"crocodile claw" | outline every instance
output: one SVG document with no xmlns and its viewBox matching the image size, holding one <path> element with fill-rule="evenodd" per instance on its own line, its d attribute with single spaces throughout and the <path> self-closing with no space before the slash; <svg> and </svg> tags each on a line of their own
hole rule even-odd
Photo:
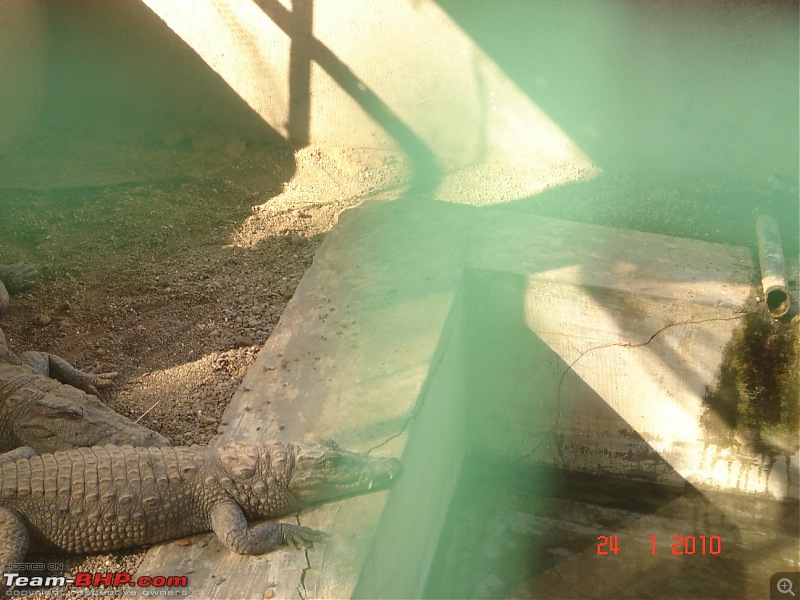
<svg viewBox="0 0 800 600">
<path fill-rule="evenodd" d="M 282 534 L 286 543 L 291 543 L 297 550 L 311 548 L 314 542 L 322 542 L 329 536 L 324 532 L 303 526 L 292 525 L 288 524 L 282 524 Z"/>
<path fill-rule="evenodd" d="M 88 387 L 90 388 L 90 393 L 97 395 L 99 390 L 108 388 L 113 385 L 113 381 L 117 376 L 119 372 L 105 372 L 101 373 L 93 374 L 94 379 Z"/>
</svg>

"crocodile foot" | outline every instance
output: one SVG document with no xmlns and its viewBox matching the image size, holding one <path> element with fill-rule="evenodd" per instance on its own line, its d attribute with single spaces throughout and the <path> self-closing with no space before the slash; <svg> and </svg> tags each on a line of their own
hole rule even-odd
<svg viewBox="0 0 800 600">
<path fill-rule="evenodd" d="M 95 389 L 95 391 L 90 393 L 96 393 L 96 390 L 101 389 L 105 389 L 113 385 L 113 381 L 117 376 L 119 372 L 113 371 L 114 372 L 93 373 L 91 374 L 94 378 L 92 385 Z"/>
<path fill-rule="evenodd" d="M 113 383 L 113 379 L 117 376 L 117 372 L 91 373 L 82 371 L 76 368 L 64 359 L 56 355 L 44 352 L 28 351 L 20 354 L 19 358 L 24 363 L 32 367 L 41 374 L 82 390 L 87 393 L 97 395 L 99 389 L 109 388 Z"/>
<path fill-rule="evenodd" d="M 280 531 L 285 543 L 293 545 L 297 550 L 311 548 L 314 542 L 321 542 L 330 537 L 324 532 L 303 526 L 281 523 Z"/>
</svg>

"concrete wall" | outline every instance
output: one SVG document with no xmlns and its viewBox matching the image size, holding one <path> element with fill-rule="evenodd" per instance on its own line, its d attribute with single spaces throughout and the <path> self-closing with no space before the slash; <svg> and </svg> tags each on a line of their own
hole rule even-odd
<svg viewBox="0 0 800 600">
<path fill-rule="evenodd" d="M 441 5 L 478 47 L 514 81 L 522 92 L 552 119 L 602 168 L 654 168 L 759 177 L 776 169 L 797 174 L 798 153 L 798 7 L 796 2 L 765 1 L 749 2 L 666 2 L 634 0 L 562 2 L 555 0 L 532 3 L 521 0 L 504 2 L 502 10 L 492 10 L 476 1 L 442 0 Z"/>
<path fill-rule="evenodd" d="M 13 149 L 13 145 L 27 134 L 38 116 L 44 97 L 47 40 L 46 19 L 42 0 L 4 0 L 0 5 L 0 115 L 4 115 L 0 122 L 0 155 Z"/>
<path fill-rule="evenodd" d="M 593 163 L 605 169 L 660 169 L 763 179 L 774 171 L 796 177 L 798 157 L 798 6 L 796 1 L 674 3 L 634 0 L 568 2 L 509 0 L 499 4 L 468 0 L 385 0 L 377 3 L 354 0 L 196 0 L 188 3 L 157 0 L 7 2 L 0 7 L 0 72 L 4 113 L 15 115 L 0 128 L 0 144 L 33 125 L 94 135 L 101 129 L 137 135 L 161 128 L 195 126 L 282 136 L 303 143 L 402 149 L 416 159 L 417 167 L 457 167 L 489 161 L 545 164 L 564 171 Z M 46 93 L 43 97 L 45 46 L 49 47 Z M 43 119 L 33 123 L 43 102 Z"/>
<path fill-rule="evenodd" d="M 164 0 L 143 0 L 277 130 L 301 142 L 363 147 L 396 146 L 424 161 L 460 166 L 490 160 L 552 163 L 556 166 L 590 160 L 606 169 L 648 168 L 764 178 L 774 171 L 796 174 L 798 158 L 798 7 L 796 2 L 662 2 L 634 0 L 561 2 L 514 0 L 491 4 L 474 0 L 387 0 L 379 3 L 354 0 L 275 0 L 175 3 Z"/>
<path fill-rule="evenodd" d="M 470 441 L 468 437 L 465 399 L 467 395 L 464 358 L 465 336 L 463 302 L 457 296 L 443 328 L 440 343 L 434 355 L 403 454 L 404 473 L 390 494 L 372 545 L 359 574 L 352 598 L 420 598 L 423 593 L 438 546 L 439 537 L 450 507 L 464 461 L 468 459 Z"/>
<path fill-rule="evenodd" d="M 751 424 L 741 415 L 735 425 L 726 420 L 719 405 L 708 408 L 706 397 L 719 374 L 721 349 L 732 339 L 739 323 L 727 316 L 731 309 L 705 305 L 695 300 L 668 300 L 661 295 L 631 294 L 608 288 L 564 285 L 493 271 L 468 271 L 465 277 L 466 369 L 470 402 L 468 439 L 482 453 L 594 474 L 639 479 L 682 486 L 687 481 L 700 490 L 726 489 L 752 493 L 769 493 L 778 498 L 797 498 L 800 487 L 787 473 L 800 458 L 796 442 L 795 412 L 789 403 L 797 394 L 781 389 L 777 376 L 769 379 L 770 396 Z M 778 414 L 785 425 L 772 424 L 770 414 Z M 734 409 L 743 415 L 747 409 L 743 402 Z M 674 320 L 665 327 L 665 318 Z"/>
<path fill-rule="evenodd" d="M 0 152 L 35 138 L 46 138 L 49 148 L 73 139 L 165 142 L 191 136 L 195 130 L 220 131 L 248 140 L 277 141 L 283 139 L 257 115 L 179 38 L 139 0 L 108 2 L 101 0 L 81 0 L 70 2 L 55 0 L 4 0 L 0 5 L 0 113 L 4 115 L 0 127 Z"/>
<path fill-rule="evenodd" d="M 272 134 L 274 139 L 280 139 L 262 119 L 258 118 L 202 60 L 138 0 L 107 2 L 100 0 L 83 0 L 72 2 L 53 0 L 46 4 L 49 27 L 48 85 L 42 125 L 50 131 L 95 138 L 106 136 L 116 139 L 164 138 L 194 128 L 223 131 L 252 139 Z"/>
</svg>

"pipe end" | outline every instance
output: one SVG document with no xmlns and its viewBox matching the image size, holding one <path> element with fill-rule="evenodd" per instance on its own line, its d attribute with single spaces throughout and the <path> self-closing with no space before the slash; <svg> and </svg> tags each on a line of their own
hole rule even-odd
<svg viewBox="0 0 800 600">
<path fill-rule="evenodd" d="M 774 286 L 769 289 L 765 290 L 765 300 L 768 311 L 773 318 L 779 318 L 783 316 L 788 312 L 791 305 L 791 298 L 787 288 L 780 286 Z"/>
</svg>

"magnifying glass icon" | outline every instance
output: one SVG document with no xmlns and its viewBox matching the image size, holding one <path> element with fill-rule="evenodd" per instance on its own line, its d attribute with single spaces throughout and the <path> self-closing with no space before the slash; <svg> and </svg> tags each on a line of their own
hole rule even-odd
<svg viewBox="0 0 800 600">
<path fill-rule="evenodd" d="M 782 578 L 777 581 L 776 586 L 778 591 L 782 594 L 789 594 L 793 597 L 797 597 L 793 590 L 793 585 L 792 581 L 788 578 Z"/>
</svg>

